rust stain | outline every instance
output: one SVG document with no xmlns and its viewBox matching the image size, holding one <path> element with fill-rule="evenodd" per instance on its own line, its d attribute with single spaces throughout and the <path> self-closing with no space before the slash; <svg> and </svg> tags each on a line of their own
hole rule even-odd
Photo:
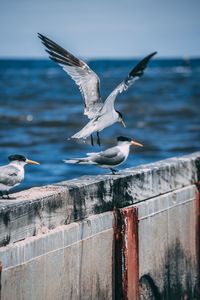
<svg viewBox="0 0 200 300">
<path fill-rule="evenodd" d="M 122 248 L 124 259 L 124 268 L 122 285 L 124 289 L 125 299 L 129 300 L 130 299 L 134 299 L 132 300 L 138 299 L 138 286 L 139 276 L 138 241 L 138 223 L 137 210 L 135 207 L 133 207 L 122 209 L 123 223 L 122 233 L 123 237 L 122 242 L 123 240 Z"/>
<path fill-rule="evenodd" d="M 116 292 L 115 299 L 132 300 L 137 300 L 138 298 L 139 267 L 138 241 L 138 220 L 137 209 L 134 207 L 127 207 L 129 208 L 118 209 L 116 213 L 116 218 L 115 235 L 116 249 L 115 253 L 118 267 L 115 272 L 120 271 L 121 275 L 117 274 L 117 281 L 114 282 L 118 285 L 121 284 L 121 290 Z"/>
</svg>

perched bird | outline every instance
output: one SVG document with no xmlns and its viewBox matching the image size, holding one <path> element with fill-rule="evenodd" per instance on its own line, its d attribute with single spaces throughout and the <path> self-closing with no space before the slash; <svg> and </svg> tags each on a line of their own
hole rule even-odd
<svg viewBox="0 0 200 300">
<path fill-rule="evenodd" d="M 153 52 L 140 61 L 132 70 L 128 75 L 113 91 L 107 98 L 103 104 L 100 94 L 100 81 L 98 76 L 89 67 L 86 63 L 72 55 L 72 54 L 48 38 L 41 34 L 37 34 L 47 49 L 46 50 L 52 60 L 56 62 L 68 73 L 78 86 L 84 99 L 85 108 L 84 111 L 84 115 L 87 115 L 90 120 L 78 133 L 74 134 L 71 138 L 78 139 L 85 139 L 90 136 L 92 145 L 93 145 L 92 133 L 97 132 L 97 142 L 100 146 L 99 132 L 117 122 L 121 123 L 125 127 L 122 115 L 120 112 L 115 110 L 114 105 L 115 100 L 118 94 L 126 90 L 139 78 L 143 75 L 143 72 L 149 61 L 157 52 Z"/>
<path fill-rule="evenodd" d="M 91 164 L 96 165 L 103 168 L 109 168 L 112 172 L 114 174 L 118 171 L 113 168 L 125 162 L 129 154 L 130 146 L 133 145 L 143 147 L 143 145 L 135 141 L 130 138 L 122 136 L 121 136 L 117 138 L 117 146 L 115 146 L 104 151 L 93 153 L 87 153 L 87 157 L 81 158 L 75 158 L 67 160 L 64 160 L 65 163 L 74 164 Z"/>
<path fill-rule="evenodd" d="M 3 166 L 0 167 L 0 197 L 2 197 L 3 199 L 4 193 L 6 194 L 8 199 L 10 198 L 9 195 L 8 191 L 12 188 L 20 184 L 21 182 L 24 178 L 24 166 L 27 164 L 39 164 L 38 162 L 27 159 L 25 156 L 16 154 L 14 155 L 10 155 L 7 159 L 11 162 L 7 165 Z"/>
</svg>

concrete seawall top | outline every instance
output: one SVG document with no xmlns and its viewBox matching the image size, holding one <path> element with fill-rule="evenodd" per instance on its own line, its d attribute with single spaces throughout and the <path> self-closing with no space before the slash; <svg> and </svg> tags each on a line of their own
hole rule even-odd
<svg viewBox="0 0 200 300">
<path fill-rule="evenodd" d="M 200 180 L 200 151 L 190 155 L 168 159 L 154 163 L 123 170 L 116 175 L 86 176 L 75 179 L 41 187 L 33 188 L 11 195 L 17 199 L 11 200 L 0 200 L 0 246 L 4 246 L 10 243 L 16 242 L 30 236 L 38 235 L 46 232 L 61 225 L 81 220 L 91 215 L 111 210 L 115 207 L 123 207 L 146 200 L 153 197 L 196 183 Z"/>
</svg>

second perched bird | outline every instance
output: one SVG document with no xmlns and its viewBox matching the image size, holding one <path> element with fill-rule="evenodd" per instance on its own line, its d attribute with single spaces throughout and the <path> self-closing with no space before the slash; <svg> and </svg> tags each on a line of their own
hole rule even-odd
<svg viewBox="0 0 200 300">
<path fill-rule="evenodd" d="M 127 158 L 129 154 L 130 146 L 133 145 L 142 147 L 143 145 L 135 141 L 130 138 L 122 136 L 121 136 L 117 138 L 117 146 L 111 147 L 113 148 L 108 148 L 107 150 L 95 153 L 87 153 L 87 157 L 81 158 L 77 158 L 66 160 L 64 160 L 65 163 L 74 164 L 91 164 L 99 166 L 103 168 L 109 168 L 112 172 L 114 174 L 118 171 L 112 168 L 118 166 L 121 164 L 126 161 Z"/>
<path fill-rule="evenodd" d="M 6 195 L 9 200 L 9 196 L 8 191 L 12 188 L 20 184 L 21 182 L 24 178 L 24 166 L 27 164 L 39 164 L 38 162 L 27 159 L 25 156 L 16 154 L 8 157 L 8 160 L 11 162 L 7 165 L 3 166 L 0 167 L 0 197 L 4 198 L 3 197 L 5 192 Z"/>
<path fill-rule="evenodd" d="M 114 105 L 115 100 L 118 94 L 126 90 L 139 78 L 143 75 L 143 72 L 149 61 L 157 52 L 153 52 L 141 60 L 131 71 L 128 75 L 113 91 L 107 98 L 105 102 L 103 103 L 100 96 L 100 81 L 98 76 L 89 67 L 86 63 L 72 55 L 72 54 L 48 38 L 41 34 L 37 34 L 47 49 L 46 50 L 52 60 L 56 62 L 68 73 L 78 86 L 84 99 L 85 108 L 84 113 L 91 120 L 78 132 L 71 137 L 75 139 L 85 139 L 90 136 L 92 145 L 93 145 L 92 133 L 97 132 L 97 141 L 100 146 L 99 132 L 117 122 L 119 122 L 125 127 L 121 112 L 115 110 Z"/>
</svg>

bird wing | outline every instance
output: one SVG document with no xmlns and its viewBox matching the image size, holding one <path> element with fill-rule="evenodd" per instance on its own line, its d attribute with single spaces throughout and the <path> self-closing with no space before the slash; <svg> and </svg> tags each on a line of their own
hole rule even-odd
<svg viewBox="0 0 200 300">
<path fill-rule="evenodd" d="M 19 170 L 13 166 L 6 165 L 8 166 L 4 166 L 0 167 L 0 184 L 9 185 L 7 186 L 12 186 L 19 182 L 18 178 L 18 174 Z"/>
<path fill-rule="evenodd" d="M 101 114 L 103 114 L 107 112 L 112 110 L 114 106 L 114 102 L 116 98 L 117 95 L 122 92 L 127 90 L 133 83 L 143 75 L 144 71 L 144 70 L 147 66 L 149 61 L 157 52 L 153 52 L 140 61 L 131 71 L 128 75 L 113 91 L 107 98 L 105 102 L 104 103 L 103 107 L 101 110 Z"/>
<path fill-rule="evenodd" d="M 95 72 L 91 70 L 87 64 L 74 56 L 69 52 L 48 38 L 43 35 L 38 33 L 38 36 L 47 49 L 44 50 L 49 54 L 50 59 L 58 63 L 68 74 L 75 82 L 78 86 L 81 93 L 84 99 L 85 107 L 84 113 L 90 119 L 94 118 L 102 107 L 103 105 L 100 95 L 100 82 L 99 78 Z"/>
<path fill-rule="evenodd" d="M 119 164 L 124 160 L 124 156 L 122 152 L 120 151 L 118 147 L 113 147 L 99 153 L 95 156 L 90 158 L 92 159 L 92 161 L 101 165 L 108 165 L 112 166 Z"/>
</svg>

